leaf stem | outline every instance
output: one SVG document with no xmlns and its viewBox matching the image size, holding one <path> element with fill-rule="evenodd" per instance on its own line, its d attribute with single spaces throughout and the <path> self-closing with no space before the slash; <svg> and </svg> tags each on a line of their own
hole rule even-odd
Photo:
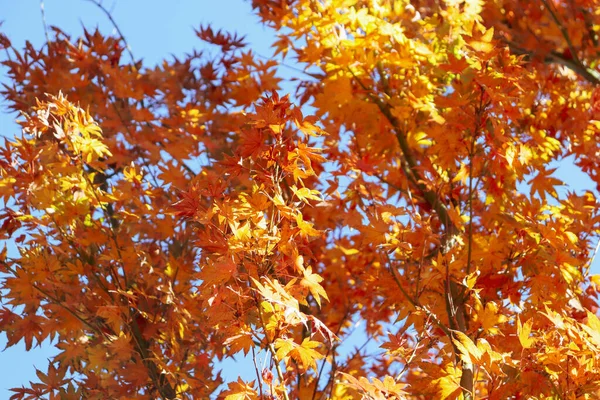
<svg viewBox="0 0 600 400">
<path fill-rule="evenodd" d="M 266 326 L 260 304 L 257 297 L 255 292 L 253 292 L 254 299 L 256 304 L 259 316 L 259 320 L 262 328 L 265 334 L 265 339 L 267 343 L 267 348 L 275 365 L 276 371 L 282 387 L 284 399 L 289 400 L 289 396 L 285 387 L 284 375 L 282 370 L 280 366 L 280 362 L 277 357 L 276 352 L 266 329 Z"/>
</svg>

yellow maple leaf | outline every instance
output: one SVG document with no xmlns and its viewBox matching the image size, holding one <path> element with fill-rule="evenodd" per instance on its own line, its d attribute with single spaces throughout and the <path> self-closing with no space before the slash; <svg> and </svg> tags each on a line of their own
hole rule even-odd
<svg viewBox="0 0 600 400">
<path fill-rule="evenodd" d="M 275 346 L 277 350 L 276 355 L 279 360 L 291 357 L 305 370 L 312 368 L 316 370 L 317 366 L 316 361 L 324 357 L 323 355 L 314 349 L 321 345 L 319 342 L 310 340 L 309 338 L 305 338 L 300 346 L 291 339 L 277 339 L 275 342 Z"/>
<path fill-rule="evenodd" d="M 463 362 L 472 364 L 478 361 L 482 357 L 482 352 L 468 336 L 462 332 L 458 331 L 453 332 L 454 336 L 453 342 L 459 352 L 460 357 Z"/>
<path fill-rule="evenodd" d="M 509 319 L 506 316 L 498 313 L 499 309 L 497 304 L 494 302 L 488 302 L 483 309 L 480 308 L 478 312 L 478 318 L 485 332 L 489 334 L 499 334 L 500 331 L 497 325 L 505 322 Z"/>
<path fill-rule="evenodd" d="M 444 369 L 445 375 L 439 378 L 434 380 L 432 383 L 436 385 L 438 389 L 438 393 L 439 399 L 444 400 L 448 398 L 456 398 L 456 396 L 462 389 L 460 385 L 460 379 L 462 372 L 460 368 L 458 368 L 451 364 L 448 364 Z"/>
<path fill-rule="evenodd" d="M 301 213 L 297 213 L 295 219 L 296 217 L 296 223 L 302 234 L 309 236 L 319 236 L 321 235 L 320 231 L 317 230 L 313 228 L 313 224 L 310 222 L 304 221 L 303 217 Z"/>
<path fill-rule="evenodd" d="M 303 277 L 300 284 L 308 289 L 313 296 L 317 302 L 320 307 L 321 305 L 321 297 L 326 298 L 324 299 L 329 300 L 326 293 L 324 289 L 320 284 L 324 279 L 318 274 L 312 273 L 312 267 L 308 266 L 303 272 Z"/>
<path fill-rule="evenodd" d="M 294 184 L 291 188 L 297 198 L 303 202 L 308 204 L 310 199 L 311 200 L 320 201 L 323 200 L 319 197 L 320 193 L 318 190 L 315 190 L 307 188 L 302 188 L 298 189 Z"/>
<path fill-rule="evenodd" d="M 232 382 L 228 384 L 228 389 L 222 393 L 225 396 L 225 400 L 254 400 L 258 399 L 258 394 L 254 388 L 254 381 L 247 383 L 242 380 L 240 376 L 236 382 Z"/>
<path fill-rule="evenodd" d="M 529 348 L 535 343 L 535 339 L 530 337 L 533 322 L 531 319 L 526 322 L 522 326 L 520 319 L 517 319 L 517 334 L 520 342 L 523 348 Z"/>
<path fill-rule="evenodd" d="M 227 338 L 224 343 L 229 349 L 232 355 L 239 352 L 243 350 L 245 356 L 247 355 L 250 349 L 254 344 L 251 333 L 243 333 Z"/>
</svg>

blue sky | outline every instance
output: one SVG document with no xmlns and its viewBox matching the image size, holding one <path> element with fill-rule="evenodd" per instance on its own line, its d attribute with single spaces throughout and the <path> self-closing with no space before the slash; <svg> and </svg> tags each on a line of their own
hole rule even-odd
<svg viewBox="0 0 600 400">
<path fill-rule="evenodd" d="M 258 24 L 258 19 L 252 14 L 249 2 L 241 0 L 221 0 L 215 2 L 192 0 L 104 0 L 103 5 L 110 10 L 127 40 L 136 58 L 143 58 L 146 66 L 155 64 L 171 54 L 178 56 L 201 46 L 193 31 L 201 24 L 211 23 L 214 27 L 237 32 L 247 36 L 247 40 L 258 54 L 271 56 L 270 44 L 274 37 L 272 32 Z M 2 31 L 8 35 L 15 47 L 21 48 L 28 39 L 37 47 L 43 44 L 45 40 L 39 0 L 0 0 Z M 59 26 L 63 31 L 76 36 L 82 32 L 82 25 L 89 29 L 97 26 L 105 33 L 113 32 L 113 26 L 94 4 L 84 0 L 46 0 L 45 11 L 47 24 Z M 8 388 L 19 386 L 36 379 L 34 365 L 45 370 L 47 358 L 54 354 L 52 347 L 46 346 L 26 353 L 23 345 L 17 345 L 0 354 L 0 398 L 9 398 Z M 569 188 L 579 191 L 593 187 L 592 183 L 569 162 L 563 162 L 557 172 L 558 177 L 569 183 Z M 6 115 L 3 106 L 0 115 L 0 136 L 11 137 L 18 133 L 18 128 L 14 123 L 15 115 Z M 228 365 L 236 374 L 240 371 L 240 367 L 228 361 Z M 5 337 L 0 334 L 0 349 L 4 347 Z M 600 264 L 597 260 L 594 273 L 600 272 Z M 0 83 L 4 71 L 0 66 Z"/>
<path fill-rule="evenodd" d="M 127 40 L 136 58 L 143 58 L 145 66 L 155 64 L 171 54 L 182 55 L 194 48 L 199 48 L 201 43 L 193 31 L 201 24 L 211 23 L 215 27 L 244 34 L 254 50 L 265 56 L 271 55 L 270 45 L 274 36 L 272 32 L 258 24 L 258 19 L 252 14 L 249 2 L 241 0 L 220 0 L 216 2 L 185 0 L 172 0 L 168 1 L 154 0 L 103 0 L 103 5 L 110 10 Z M 44 44 L 45 39 L 39 1 L 35 0 L 0 0 L 2 31 L 6 33 L 17 48 L 21 48 L 27 39 L 37 46 Z M 90 29 L 97 26 L 105 33 L 113 32 L 113 27 L 104 14 L 91 2 L 83 0 L 45 0 L 46 21 L 50 25 L 56 25 L 66 32 L 74 35 L 81 34 L 83 25 Z M 0 134 L 11 137 L 16 126 L 11 122 L 15 119 L 0 115 Z"/>
</svg>

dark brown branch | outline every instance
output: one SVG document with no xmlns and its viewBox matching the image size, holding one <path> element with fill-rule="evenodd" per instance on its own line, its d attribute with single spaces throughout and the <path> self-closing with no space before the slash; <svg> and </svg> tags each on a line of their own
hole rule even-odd
<svg viewBox="0 0 600 400">
<path fill-rule="evenodd" d="M 565 40 L 573 58 L 576 64 L 582 65 L 577 54 L 577 51 L 572 42 L 566 28 L 559 18 L 552 5 L 545 0 L 540 0 L 544 6 L 549 12 L 553 20 L 559 29 L 562 35 Z"/>
<path fill-rule="evenodd" d="M 375 103 L 391 125 L 396 137 L 406 163 L 402 163 L 402 168 L 408 180 L 422 192 L 424 198 L 429 205 L 436 213 L 449 234 L 455 233 L 456 228 L 452 222 L 446 207 L 439 199 L 437 194 L 426 186 L 423 179 L 417 169 L 418 165 L 413 155 L 407 140 L 405 132 L 401 129 L 401 125 L 397 118 L 392 114 L 390 106 L 372 94 L 370 89 L 366 87 L 353 71 L 349 70 L 357 82 L 367 93 L 370 99 Z"/>
<path fill-rule="evenodd" d="M 414 156 L 400 122 L 393 114 L 390 105 L 379 98 L 360 80 L 349 67 L 349 71 L 366 93 L 370 100 L 374 102 L 391 125 L 406 163 L 401 163 L 403 171 L 409 182 L 420 190 L 424 199 L 435 212 L 445 229 L 442 239 L 442 249 L 447 249 L 452 242 L 452 238 L 459 230 L 451 219 L 447 208 L 436 192 L 428 188 L 418 169 L 419 165 Z M 461 363 L 459 354 L 454 343 L 452 329 L 467 333 L 467 314 L 464 301 L 459 285 L 448 275 L 446 279 L 446 303 L 450 329 L 444 325 L 431 312 L 432 321 L 449 337 L 454 350 L 457 362 Z M 466 400 L 473 399 L 474 371 L 472 363 L 462 362 L 462 371 L 460 383 L 463 391 L 463 395 Z M 421 307 L 404 289 L 394 271 L 390 265 L 390 271 L 399 289 L 410 303 L 415 307 L 419 307 L 427 312 L 425 308 Z M 381 67 L 379 73 L 382 74 Z"/>
<path fill-rule="evenodd" d="M 600 75 L 596 72 L 577 62 L 573 59 L 569 59 L 554 51 L 553 51 L 546 54 L 542 61 L 547 64 L 558 64 L 566 67 L 574 72 L 581 77 L 594 85 L 600 85 Z M 528 61 L 536 58 L 536 55 L 534 51 L 521 48 L 515 43 L 505 39 L 505 43 L 508 44 L 510 50 L 515 54 L 525 56 Z"/>
</svg>

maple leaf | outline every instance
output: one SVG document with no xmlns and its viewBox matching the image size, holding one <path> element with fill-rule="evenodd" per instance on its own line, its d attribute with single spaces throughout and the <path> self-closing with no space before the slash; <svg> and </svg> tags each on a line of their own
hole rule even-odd
<svg viewBox="0 0 600 400">
<path fill-rule="evenodd" d="M 529 320 L 524 324 L 522 326 L 520 319 L 517 319 L 517 334 L 520 342 L 523 348 L 529 348 L 535 343 L 535 339 L 530 337 L 533 321 Z"/>
<path fill-rule="evenodd" d="M 288 154 L 288 160 L 293 162 L 298 160 L 302 161 L 303 164 L 306 170 L 309 175 L 314 175 L 314 170 L 312 166 L 312 161 L 320 163 L 327 161 L 324 157 L 320 155 L 321 151 L 320 149 L 308 147 L 307 145 L 301 142 L 299 143 L 297 148 L 296 148 Z"/>
<path fill-rule="evenodd" d="M 243 350 L 245 356 L 247 355 L 251 348 L 254 344 L 251 334 L 246 333 L 242 333 L 228 338 L 223 343 L 230 348 L 232 354 L 238 353 L 238 352 Z"/>
<path fill-rule="evenodd" d="M 321 304 L 321 297 L 328 299 L 327 295 L 324 289 L 320 284 L 323 280 L 321 276 L 312 272 L 312 268 L 313 267 L 309 266 L 303 270 L 303 277 L 300 284 L 308 289 L 315 299 L 320 308 Z"/>
<path fill-rule="evenodd" d="M 372 217 L 374 218 L 369 218 L 368 224 L 361 229 L 364 231 L 364 241 L 370 243 L 379 244 L 383 244 L 387 242 L 387 235 L 389 231 L 390 224 L 386 222 L 381 218 L 376 218 Z"/>
<path fill-rule="evenodd" d="M 240 377 L 236 382 L 230 382 L 228 385 L 228 389 L 221 394 L 225 396 L 225 400 L 255 400 L 259 399 L 258 394 L 254 388 L 254 381 L 248 383 L 244 382 Z"/>
<path fill-rule="evenodd" d="M 285 310 L 284 317 L 287 322 L 293 324 L 302 323 L 306 323 L 306 319 L 303 314 L 299 311 L 300 306 L 298 300 L 292 296 L 289 290 L 294 284 L 295 280 L 290 281 L 284 288 L 277 280 L 273 281 L 265 277 L 265 283 L 264 285 L 256 279 L 251 278 L 261 296 L 267 301 L 260 304 L 265 304 L 270 308 L 274 308 L 269 304 L 274 304 L 282 306 Z"/>
<path fill-rule="evenodd" d="M 34 337 L 37 341 L 38 347 L 44 339 L 44 333 L 40 325 L 42 318 L 35 316 L 28 316 L 25 318 L 16 319 L 13 325 L 11 323 L 11 328 L 8 334 L 8 338 L 6 346 L 7 348 L 15 344 L 22 339 L 24 339 L 26 351 L 29 351 L 32 347 Z"/>
<path fill-rule="evenodd" d="M 275 348 L 277 349 L 277 353 L 276 355 L 278 359 L 283 359 L 288 356 L 291 351 L 297 346 L 295 342 L 291 339 L 277 339 L 275 343 Z"/>
<path fill-rule="evenodd" d="M 183 191 L 179 192 L 180 200 L 173 204 L 174 214 L 179 217 L 188 218 L 193 218 L 196 214 L 196 213 L 202 209 L 199 193 L 195 188 L 192 188 L 188 191 Z"/>
<path fill-rule="evenodd" d="M 291 188 L 295 195 L 300 200 L 308 204 L 309 204 L 309 200 L 321 201 L 322 200 L 319 196 L 320 194 L 321 193 L 317 190 L 306 188 L 301 188 L 299 189 L 294 185 L 293 184 Z"/>
<path fill-rule="evenodd" d="M 317 369 L 316 361 L 324 357 L 323 355 L 314 349 L 320 346 L 319 342 L 311 340 L 306 337 L 300 345 L 296 344 L 292 339 L 277 339 L 275 342 L 275 347 L 277 350 L 277 358 L 280 359 L 293 358 L 302 368 L 304 370 L 311 368 L 315 370 Z"/>
<path fill-rule="evenodd" d="M 437 379 L 432 382 L 436 385 L 438 389 L 437 395 L 443 400 L 450 398 L 455 398 L 457 394 L 461 391 L 460 380 L 460 369 L 455 367 L 451 365 L 447 365 L 444 369 L 444 376 Z"/>
<path fill-rule="evenodd" d="M 16 400 L 28 398 L 41 398 L 48 393 L 48 389 L 41 385 L 36 386 L 38 387 L 26 388 L 25 387 L 19 388 L 13 388 L 9 390 L 16 393 L 10 397 L 10 400 Z"/>
<path fill-rule="evenodd" d="M 68 382 L 68 379 L 65 379 L 65 375 L 67 370 L 63 368 L 57 368 L 54 364 L 50 364 L 48 368 L 48 372 L 44 373 L 41 371 L 36 369 L 36 374 L 38 378 L 50 391 L 57 390 Z"/>
<path fill-rule="evenodd" d="M 457 331 L 452 333 L 455 337 L 453 341 L 456 347 L 459 352 L 460 357 L 464 362 L 472 364 L 476 363 L 480 360 L 482 356 L 482 352 L 472 340 L 466 335 L 459 331 Z"/>
<path fill-rule="evenodd" d="M 587 312 L 587 323 L 580 325 L 582 329 L 587 332 L 593 342 L 596 346 L 600 347 L 600 319 L 594 314 L 588 311 Z"/>
<path fill-rule="evenodd" d="M 96 313 L 96 316 L 101 318 L 112 331 L 113 332 L 118 332 L 121 330 L 122 322 L 122 317 L 120 308 L 117 306 L 108 305 L 99 307 Z"/>
<path fill-rule="evenodd" d="M 440 66 L 444 70 L 454 73 L 460 73 L 470 66 L 466 58 L 458 58 L 453 54 L 449 55 L 448 63 Z"/>
<path fill-rule="evenodd" d="M 494 29 L 493 27 L 486 29 L 482 26 L 478 24 L 474 24 L 471 36 L 468 36 L 467 42 L 470 47 L 479 52 L 485 53 L 489 53 L 494 49 L 494 45 L 492 41 L 494 34 Z M 479 32 L 481 28 L 482 32 Z"/>
<path fill-rule="evenodd" d="M 258 129 L 252 129 L 244 132 L 240 139 L 241 144 L 238 148 L 240 156 L 244 158 L 249 157 L 255 157 L 261 154 L 262 151 L 266 148 L 265 143 L 265 138 L 263 137 L 262 130 Z"/>
<path fill-rule="evenodd" d="M 531 186 L 530 193 L 532 197 L 536 192 L 543 201 L 546 197 L 546 193 L 550 194 L 553 198 L 558 198 L 558 194 L 554 187 L 563 185 L 562 181 L 556 178 L 550 177 L 557 169 L 551 169 L 539 173 L 535 177 L 528 181 Z"/>
<path fill-rule="evenodd" d="M 230 279 L 236 275 L 237 269 L 237 265 L 230 259 L 221 257 L 214 262 L 210 262 L 205 268 L 200 275 L 200 276 L 204 281 L 207 285 L 217 285 L 222 284 Z"/>
<path fill-rule="evenodd" d="M 497 325 L 505 322 L 508 320 L 506 316 L 499 313 L 499 308 L 496 303 L 492 302 L 488 302 L 483 309 L 478 312 L 478 319 L 481 323 L 482 327 L 487 333 L 494 334 L 498 334 L 500 330 Z"/>
<path fill-rule="evenodd" d="M 247 222 L 241 224 L 236 221 L 230 222 L 230 228 L 235 238 L 236 239 L 241 242 L 245 242 L 249 240 L 252 236 L 251 225 Z"/>
<path fill-rule="evenodd" d="M 224 32 L 220 30 L 214 31 L 211 26 L 207 25 L 208 26 L 200 26 L 200 28 L 195 31 L 197 36 L 202 40 L 215 45 L 219 46 L 223 52 L 227 52 L 235 49 L 239 49 L 245 47 L 247 43 L 244 43 L 245 37 L 240 37 L 236 34 L 232 34 Z"/>
<path fill-rule="evenodd" d="M 296 217 L 296 222 L 298 227 L 303 235 L 310 236 L 319 236 L 321 235 L 320 231 L 317 230 L 313 228 L 313 223 L 305 221 L 301 213 L 297 213 L 295 219 Z"/>
<path fill-rule="evenodd" d="M 563 317 L 558 313 L 550 309 L 546 306 L 545 307 L 546 312 L 541 312 L 541 314 L 547 317 L 554 325 L 557 329 L 564 329 L 565 325 L 565 322 Z"/>
<path fill-rule="evenodd" d="M 345 379 L 351 387 L 355 388 L 371 399 L 381 400 L 393 398 L 396 399 L 403 399 L 408 394 L 403 390 L 408 386 L 404 384 L 396 382 L 395 379 L 388 375 L 384 377 L 383 381 L 373 377 L 372 382 L 364 377 L 356 378 L 349 374 L 342 372 L 337 373 Z"/>
<path fill-rule="evenodd" d="M 408 393 L 403 390 L 408 386 L 402 383 L 398 383 L 392 376 L 386 375 L 382 382 L 378 378 L 373 378 L 372 383 L 374 387 L 380 391 L 385 394 L 386 398 L 394 397 L 401 398 L 408 394 Z"/>
</svg>

